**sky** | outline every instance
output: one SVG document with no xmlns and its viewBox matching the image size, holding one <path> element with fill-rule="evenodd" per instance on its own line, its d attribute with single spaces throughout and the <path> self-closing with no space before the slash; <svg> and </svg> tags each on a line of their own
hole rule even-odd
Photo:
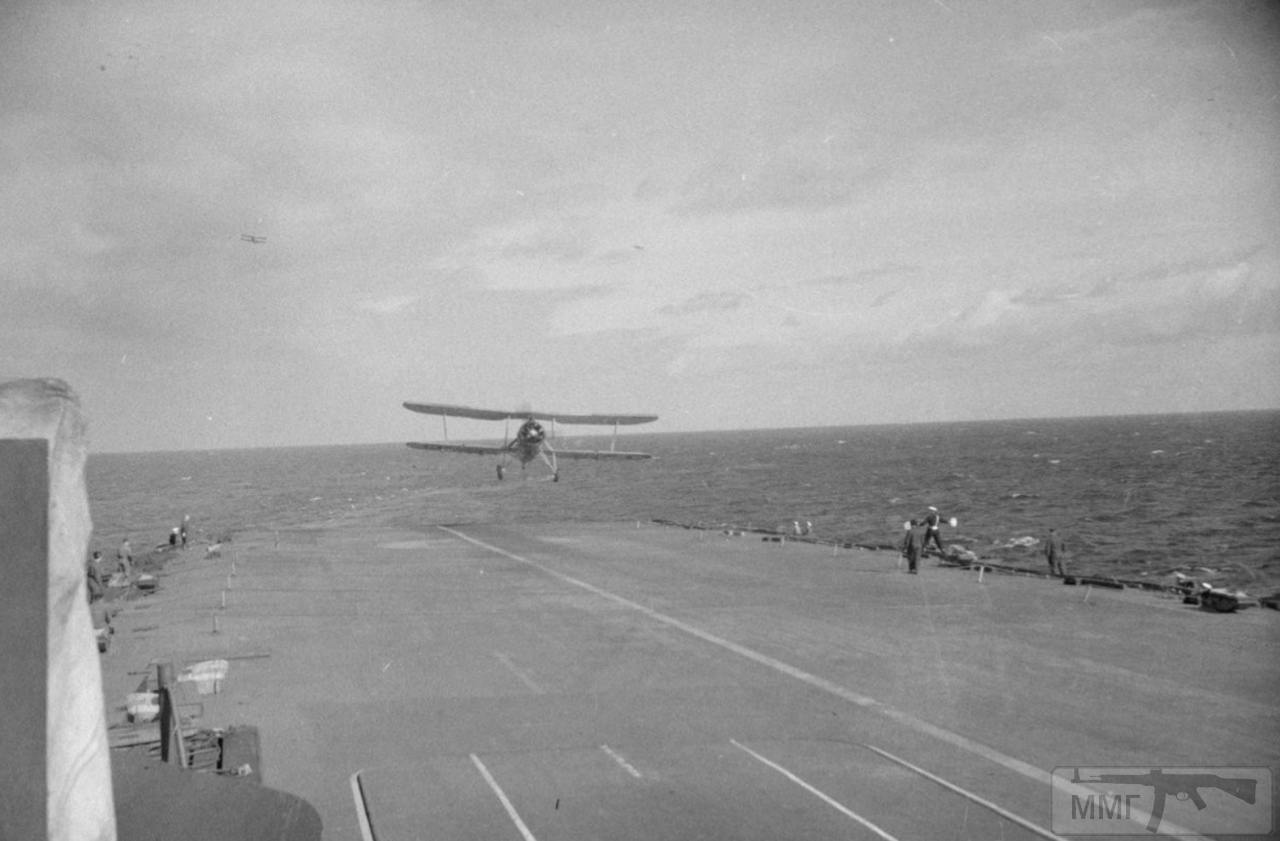
<svg viewBox="0 0 1280 841">
<path fill-rule="evenodd" d="M 438 440 L 440 423 L 402 409 L 402 401 L 660 415 L 651 432 L 1280 408 L 1280 9 L 1268 3 L 897 0 L 358 2 L 15 2 L 0 7 L 0 380 L 58 376 L 79 392 L 95 452 Z M 500 435 L 492 426 L 451 427 L 450 437 Z"/>
</svg>

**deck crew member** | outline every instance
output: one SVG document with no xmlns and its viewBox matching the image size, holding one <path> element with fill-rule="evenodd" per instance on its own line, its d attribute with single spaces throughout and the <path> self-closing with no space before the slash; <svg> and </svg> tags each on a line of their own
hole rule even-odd
<svg viewBox="0 0 1280 841">
<path fill-rule="evenodd" d="M 131 546 L 127 537 L 122 540 L 117 550 L 117 570 L 128 578 L 132 578 L 133 568 L 133 559 Z"/>
<path fill-rule="evenodd" d="M 922 549 L 921 540 L 915 529 L 916 521 L 912 520 L 904 523 L 905 533 L 901 546 L 902 554 L 906 557 L 908 564 L 908 574 L 918 574 L 917 569 Z"/>
<path fill-rule="evenodd" d="M 91 604 L 104 597 L 105 589 L 98 564 L 101 558 L 100 552 L 94 551 L 92 556 L 86 563 L 86 579 L 88 600 Z"/>
<path fill-rule="evenodd" d="M 939 553 L 945 555 L 945 550 L 940 539 L 941 516 L 936 507 L 929 505 L 929 513 L 924 517 L 925 533 L 921 550 L 922 554 L 928 550 L 931 540 L 936 546 Z"/>
<path fill-rule="evenodd" d="M 1051 575 L 1065 576 L 1065 569 L 1063 563 L 1065 552 L 1063 540 L 1054 528 L 1049 528 L 1044 547 L 1044 551 L 1049 567 Z"/>
</svg>

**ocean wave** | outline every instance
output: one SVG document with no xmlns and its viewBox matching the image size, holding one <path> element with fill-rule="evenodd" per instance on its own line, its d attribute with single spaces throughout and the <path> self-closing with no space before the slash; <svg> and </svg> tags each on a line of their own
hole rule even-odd
<svg viewBox="0 0 1280 841">
<path fill-rule="evenodd" d="M 213 531 L 365 513 L 418 526 L 438 522 L 656 519 L 764 526 L 812 521 L 817 537 L 858 543 L 891 544 L 900 539 L 902 521 L 923 515 L 929 505 L 959 519 L 959 528 L 943 527 L 943 540 L 1044 563 L 1030 546 L 994 548 L 1024 537 L 1041 539 L 1050 525 L 1064 534 L 1073 568 L 1094 574 L 1165 569 L 1197 559 L 1253 586 L 1280 585 L 1280 504 L 1275 477 L 1280 458 L 1280 412 L 1117 419 L 1085 419 L 710 433 L 627 435 L 627 446 L 656 453 L 658 460 L 637 463 L 577 462 L 563 466 L 561 483 L 543 482 L 533 465 L 525 478 L 496 483 L 491 462 L 481 458 L 417 453 L 399 444 L 91 456 L 86 474 L 98 548 L 112 547 L 123 534 L 161 538 L 188 513 L 196 527 Z M 1172 453 L 1200 446 L 1195 459 L 1175 459 Z M 771 459 L 758 458 L 761 451 L 795 445 Z M 1142 446 L 1134 448 L 1134 430 L 1141 433 Z M 1170 455 L 1151 458 L 1157 448 Z"/>
</svg>

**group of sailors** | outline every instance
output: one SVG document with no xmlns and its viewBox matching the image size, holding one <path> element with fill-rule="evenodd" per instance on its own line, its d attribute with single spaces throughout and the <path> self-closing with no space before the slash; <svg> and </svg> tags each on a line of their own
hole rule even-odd
<svg viewBox="0 0 1280 841">
<path fill-rule="evenodd" d="M 132 546 L 127 536 L 122 539 L 116 551 L 116 567 L 109 575 L 103 568 L 105 561 L 100 551 L 94 550 L 86 563 L 86 574 L 88 599 L 91 604 L 104 597 L 107 586 L 116 586 L 130 582 L 134 577 L 134 560 Z M 179 526 L 173 527 L 168 538 L 168 545 L 172 548 L 186 548 L 188 544 L 190 523 L 190 516 L 186 515 Z"/>
<path fill-rule="evenodd" d="M 936 507 L 929 506 L 928 511 L 923 517 L 910 519 L 904 523 L 904 536 L 900 548 L 908 563 L 908 573 L 917 575 L 919 560 L 928 550 L 931 543 L 935 546 L 939 554 L 946 554 L 941 541 L 939 529 L 944 519 Z M 916 530 L 920 525 L 924 527 L 923 535 Z M 954 517 L 950 523 L 955 524 Z"/>
<path fill-rule="evenodd" d="M 924 517 L 910 519 L 904 523 L 905 533 L 900 546 L 901 553 L 907 558 L 909 573 L 916 575 L 920 558 L 927 553 L 931 545 L 944 557 L 948 554 L 941 541 L 940 528 L 944 521 L 953 527 L 957 526 L 956 518 L 945 519 L 936 507 L 930 505 Z M 1050 527 L 1044 541 L 1043 550 L 1049 569 L 1049 575 L 1066 578 L 1064 541 L 1056 529 Z M 923 533 L 917 532 L 918 527 L 923 527 Z"/>
<path fill-rule="evenodd" d="M 907 573 L 917 574 L 920 559 L 933 548 L 941 556 L 948 558 L 949 554 L 941 539 L 941 527 L 945 524 L 955 527 L 959 524 L 955 517 L 946 518 L 936 506 L 929 506 L 923 515 L 904 521 L 904 534 L 898 547 L 908 564 Z M 1042 544 L 1050 575 L 1065 577 L 1065 546 L 1062 538 L 1055 528 L 1050 528 Z M 792 535 L 796 537 L 810 536 L 813 532 L 812 521 L 793 520 L 790 529 Z M 974 557 L 971 552 L 958 552 L 962 560 L 965 556 Z M 1028 538 L 1028 546 L 1038 542 L 1033 538 Z M 950 554 L 957 554 L 957 549 L 953 546 Z"/>
<path fill-rule="evenodd" d="M 802 523 L 797 520 L 792 522 L 792 535 L 796 537 L 807 536 L 811 535 L 813 530 L 813 526 L 812 522 L 807 520 Z"/>
</svg>

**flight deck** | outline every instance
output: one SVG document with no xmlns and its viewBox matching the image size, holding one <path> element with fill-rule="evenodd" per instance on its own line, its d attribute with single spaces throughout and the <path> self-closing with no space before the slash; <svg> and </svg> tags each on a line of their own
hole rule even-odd
<svg viewBox="0 0 1280 841">
<path fill-rule="evenodd" d="M 1054 812 L 1052 770 L 1065 767 L 1277 767 L 1276 618 L 1269 610 L 1215 615 L 1143 592 L 1105 590 L 924 564 L 920 575 L 906 575 L 896 555 L 640 523 L 424 526 L 420 529 L 338 526 L 238 534 L 216 558 L 186 558 L 167 567 L 156 595 L 128 602 L 116 619 L 117 643 L 103 661 L 109 723 L 120 720 L 119 702 L 153 661 L 227 659 L 228 671 L 218 693 L 199 696 L 201 726 L 248 724 L 260 729 L 263 782 L 306 799 L 321 813 L 325 839 L 511 839 L 1053 838 L 1063 816 Z M 1162 832 L 1200 816 L 1192 804 L 1169 797 Z"/>
</svg>

